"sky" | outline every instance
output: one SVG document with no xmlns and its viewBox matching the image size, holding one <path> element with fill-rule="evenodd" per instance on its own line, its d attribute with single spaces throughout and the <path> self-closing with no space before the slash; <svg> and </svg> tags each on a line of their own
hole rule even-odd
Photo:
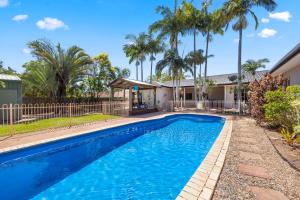
<svg viewBox="0 0 300 200">
<path fill-rule="evenodd" d="M 74 44 L 83 48 L 89 55 L 94 56 L 100 53 L 108 53 L 112 64 L 121 68 L 128 67 L 131 71 L 131 78 L 135 78 L 135 65 L 128 65 L 128 60 L 123 51 L 123 45 L 127 43 L 125 39 L 125 34 L 137 34 L 141 32 L 147 32 L 149 25 L 161 18 L 155 11 L 156 6 L 163 5 L 174 8 L 174 0 L 0 0 L 0 60 L 4 61 L 4 66 L 9 66 L 19 72 L 23 72 L 22 64 L 34 59 L 30 54 L 27 43 L 33 40 L 45 38 L 50 40 L 55 44 L 59 42 L 66 49 Z M 275 0 L 278 5 L 274 12 L 269 13 L 262 8 L 253 8 L 261 24 L 256 31 L 253 19 L 248 17 L 250 24 L 244 32 L 242 60 L 267 58 L 271 61 L 267 65 L 267 69 L 271 68 L 289 51 L 300 42 L 300 0 Z M 209 53 L 215 56 L 208 61 L 208 74 L 213 75 L 227 73 L 236 73 L 237 66 L 238 33 L 233 31 L 230 26 L 223 36 L 215 35 L 209 47 Z M 179 54 L 184 55 L 193 49 L 192 36 L 180 37 Z M 197 48 L 205 49 L 205 39 L 199 35 L 197 39 Z M 221 7 L 225 0 L 214 0 L 211 10 Z M 144 65 L 144 78 L 150 74 L 150 65 L 147 61 Z M 195 7 L 199 7 L 202 0 L 194 0 Z M 162 55 L 158 55 L 157 60 L 161 59 Z"/>
</svg>

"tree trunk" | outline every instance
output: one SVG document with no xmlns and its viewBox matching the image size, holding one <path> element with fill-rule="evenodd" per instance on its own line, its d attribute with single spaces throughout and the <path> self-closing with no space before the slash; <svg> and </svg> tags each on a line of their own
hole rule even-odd
<svg viewBox="0 0 300 200">
<path fill-rule="evenodd" d="M 152 85 L 152 78 L 153 74 L 152 70 L 153 66 L 153 61 L 152 57 L 153 59 L 153 54 L 152 53 L 151 58 L 150 62 L 151 60 L 150 74 L 150 82 Z"/>
<path fill-rule="evenodd" d="M 136 80 L 138 80 L 138 67 L 140 66 L 136 65 Z"/>
<path fill-rule="evenodd" d="M 202 98 L 202 80 L 200 79 L 202 79 L 201 75 L 202 77 L 201 73 L 202 69 L 201 71 L 201 65 L 200 63 L 199 70 L 199 99 L 201 102 Z"/>
<path fill-rule="evenodd" d="M 204 76 L 204 81 L 203 86 L 204 84 L 203 91 L 205 94 L 206 96 L 207 92 L 207 74 L 208 58 L 208 50 L 209 42 L 210 32 L 211 31 L 207 30 L 206 46 L 205 61 Z"/>
<path fill-rule="evenodd" d="M 179 83 L 178 85 L 179 79 L 177 75 L 176 82 L 176 104 L 177 106 L 175 107 L 178 107 L 179 99 Z"/>
<path fill-rule="evenodd" d="M 172 81 L 172 86 L 173 100 L 173 106 L 175 106 L 175 101 L 176 101 L 175 97 L 175 93 L 174 86 L 175 88 L 174 80 L 174 76 L 173 74 Z"/>
<path fill-rule="evenodd" d="M 241 66 L 242 50 L 242 34 L 243 30 L 241 28 L 239 31 L 239 38 L 238 55 L 238 81 L 237 79 L 238 85 L 238 104 L 239 114 L 241 114 L 241 99 L 242 101 L 241 96 L 241 77 L 242 79 L 241 72 Z"/>
<path fill-rule="evenodd" d="M 197 103 L 197 82 L 196 67 L 196 56 L 195 58 L 196 54 L 196 29 L 194 28 L 193 36 L 194 44 L 194 59 L 193 66 L 194 64 L 193 68 L 194 67 L 193 73 L 194 71 L 194 96 L 195 106 Z"/>
<path fill-rule="evenodd" d="M 143 83 L 143 61 L 141 59 L 141 80 Z"/>
</svg>

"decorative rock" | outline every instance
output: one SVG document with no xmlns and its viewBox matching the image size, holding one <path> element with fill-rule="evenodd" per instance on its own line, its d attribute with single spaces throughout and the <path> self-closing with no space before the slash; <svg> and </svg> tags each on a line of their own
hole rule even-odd
<svg viewBox="0 0 300 200">
<path fill-rule="evenodd" d="M 248 152 L 242 151 L 238 152 L 240 153 L 240 157 L 245 160 L 263 160 L 260 154 Z"/>
<path fill-rule="evenodd" d="M 257 200 L 288 200 L 288 198 L 281 192 L 275 190 L 264 188 L 251 186 L 250 188 L 254 195 L 256 196 Z"/>
<path fill-rule="evenodd" d="M 244 164 L 240 164 L 238 168 L 239 171 L 244 174 L 251 176 L 253 176 L 266 179 L 271 179 L 271 176 L 270 176 L 265 168 L 254 166 Z"/>
</svg>

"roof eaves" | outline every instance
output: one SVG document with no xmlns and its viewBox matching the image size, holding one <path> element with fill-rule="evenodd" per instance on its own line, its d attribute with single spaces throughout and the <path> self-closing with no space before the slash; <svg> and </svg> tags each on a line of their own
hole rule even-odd
<svg viewBox="0 0 300 200">
<path fill-rule="evenodd" d="M 286 63 L 295 56 L 300 53 L 300 43 L 299 43 L 289 52 L 280 60 L 275 65 L 270 71 L 270 73 L 272 73 L 276 71 L 278 69 L 283 65 Z"/>
</svg>

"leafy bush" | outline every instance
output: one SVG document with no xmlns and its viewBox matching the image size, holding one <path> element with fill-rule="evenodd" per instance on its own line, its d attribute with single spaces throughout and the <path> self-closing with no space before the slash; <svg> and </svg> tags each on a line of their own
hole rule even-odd
<svg viewBox="0 0 300 200">
<path fill-rule="evenodd" d="M 250 111 L 251 115 L 257 122 L 259 124 L 263 122 L 265 118 L 264 109 L 263 107 L 266 102 L 265 101 L 265 93 L 268 91 L 272 91 L 276 90 L 282 86 L 283 80 L 281 76 L 275 77 L 274 77 L 269 74 L 265 74 L 263 78 L 262 79 L 258 81 L 256 80 L 249 85 L 249 92 L 248 94 L 250 106 Z"/>
<path fill-rule="evenodd" d="M 290 99 L 291 97 L 291 100 L 300 100 L 300 85 L 296 85 L 292 86 L 288 86 L 286 89 L 286 91 L 289 96 Z"/>
<path fill-rule="evenodd" d="M 266 103 L 263 107 L 265 111 L 265 119 L 273 126 L 279 126 L 287 128 L 289 131 L 293 127 L 294 121 L 293 108 L 291 104 L 290 100 L 287 94 L 281 90 L 279 89 L 280 90 L 266 92 L 265 97 Z"/>
<path fill-rule="evenodd" d="M 298 124 L 300 124 L 300 86 L 290 86 L 288 87 L 287 87 L 286 91 L 281 90 L 271 91 L 266 92 L 265 97 L 266 104 L 264 105 L 265 113 L 265 117 L 266 119 L 271 125 L 276 126 L 284 127 L 290 131 L 292 131 L 294 126 Z"/>
</svg>

